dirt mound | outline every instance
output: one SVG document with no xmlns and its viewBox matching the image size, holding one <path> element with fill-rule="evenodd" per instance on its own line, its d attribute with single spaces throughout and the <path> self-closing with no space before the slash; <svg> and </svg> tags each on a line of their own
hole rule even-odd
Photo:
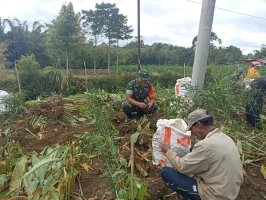
<svg viewBox="0 0 266 200">
<path fill-rule="evenodd" d="M 63 101 L 62 97 L 58 96 L 54 96 L 53 98 L 47 101 L 45 101 L 35 106 L 33 106 L 29 109 L 30 115 L 39 116 L 44 116 L 50 119 L 61 119 L 63 115 L 65 110 Z"/>
</svg>

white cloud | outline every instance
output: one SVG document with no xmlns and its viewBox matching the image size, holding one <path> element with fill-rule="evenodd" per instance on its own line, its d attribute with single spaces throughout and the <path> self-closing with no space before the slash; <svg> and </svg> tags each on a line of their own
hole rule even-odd
<svg viewBox="0 0 266 200">
<path fill-rule="evenodd" d="M 193 39 L 198 33 L 199 22 L 201 11 L 201 0 L 187 1 L 189 0 L 141 0 L 140 5 L 141 35 L 144 36 L 144 40 L 146 44 L 151 44 L 155 42 L 163 42 L 186 47 L 190 47 Z M 216 1 L 216 7 L 214 15 L 214 19 L 212 29 L 222 41 L 224 46 L 233 45 L 243 50 L 245 54 L 249 53 L 256 49 L 259 49 L 262 44 L 266 44 L 266 40 L 265 33 L 266 33 L 265 20 L 230 12 L 228 10 L 258 17 L 265 18 L 264 13 L 266 9 L 266 0 L 248 0 Z M 64 2 L 70 2 L 67 0 L 28 0 L 24 1 L 18 0 L 9 0 L 1 2 L 0 13 L 0 18 L 16 17 L 21 21 L 25 21 L 32 22 L 36 20 L 42 20 L 48 23 L 57 16 Z M 109 0 L 104 3 L 115 3 L 120 10 L 120 12 L 128 17 L 128 23 L 135 29 L 132 35 L 137 36 L 137 0 Z M 86 10 L 95 9 L 95 4 L 103 2 L 101 0 L 72 0 L 75 12 L 79 12 L 83 9 Z"/>
</svg>

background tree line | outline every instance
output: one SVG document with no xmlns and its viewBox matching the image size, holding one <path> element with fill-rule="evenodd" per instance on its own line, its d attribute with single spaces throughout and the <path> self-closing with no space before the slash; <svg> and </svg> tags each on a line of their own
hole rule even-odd
<svg viewBox="0 0 266 200">
<path fill-rule="evenodd" d="M 133 38 L 131 41 L 133 29 L 127 25 L 127 16 L 120 14 L 116 4 L 104 3 L 96 4 L 94 10 L 83 10 L 75 14 L 72 3 L 63 4 L 57 17 L 48 24 L 39 21 L 35 21 L 30 29 L 26 21 L 22 22 L 16 18 L 0 19 L 0 66 L 10 68 L 14 68 L 14 62 L 24 56 L 34 54 L 37 61 L 42 69 L 47 66 L 61 67 L 66 69 L 73 68 L 84 68 L 84 64 L 89 68 L 93 68 L 110 69 L 110 65 L 119 64 L 124 65 L 137 64 L 137 39 Z M 156 65 L 182 65 L 185 63 L 188 65 L 193 65 L 194 53 L 196 45 L 197 37 L 193 37 L 191 48 L 158 42 L 149 45 L 145 44 L 144 39 L 141 40 L 141 63 L 147 65 L 151 64 Z M 251 54 L 247 55 L 243 55 L 241 50 L 236 46 L 221 47 L 222 41 L 214 32 L 212 36 L 209 55 L 209 64 L 225 64 L 231 61 L 248 58 L 252 59 L 266 57 L 266 46 L 262 45 L 260 51 L 256 50 Z M 123 47 L 119 47 L 119 40 L 129 40 L 127 44 Z"/>
</svg>

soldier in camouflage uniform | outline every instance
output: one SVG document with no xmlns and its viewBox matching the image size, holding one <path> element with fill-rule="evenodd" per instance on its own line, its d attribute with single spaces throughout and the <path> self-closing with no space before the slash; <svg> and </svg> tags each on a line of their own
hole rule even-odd
<svg viewBox="0 0 266 200">
<path fill-rule="evenodd" d="M 129 122 L 132 118 L 132 112 L 137 112 L 137 116 L 143 116 L 144 114 L 148 114 L 153 113 L 158 110 L 158 106 L 155 103 L 155 98 L 156 98 L 153 86 L 149 81 L 149 72 L 143 69 L 139 71 L 139 77 L 136 79 L 129 82 L 127 86 L 126 95 L 126 99 L 127 100 L 122 103 L 122 107 L 124 112 L 127 116 L 125 120 L 125 122 Z"/>
</svg>

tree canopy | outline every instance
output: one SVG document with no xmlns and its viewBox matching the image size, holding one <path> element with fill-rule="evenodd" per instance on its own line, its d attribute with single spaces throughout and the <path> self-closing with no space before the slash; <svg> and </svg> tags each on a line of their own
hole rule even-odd
<svg viewBox="0 0 266 200">
<path fill-rule="evenodd" d="M 121 14 L 116 4 L 106 3 L 103 2 L 95 5 L 95 9 L 88 10 L 84 9 L 77 13 L 74 12 L 74 8 L 72 3 L 64 3 L 59 11 L 58 15 L 49 24 L 36 20 L 30 28 L 27 21 L 21 21 L 15 18 L 0 19 L 0 40 L 1 48 L 0 53 L 1 61 L 1 65 L 10 68 L 14 67 L 14 62 L 18 60 L 23 56 L 34 54 L 36 60 L 42 69 L 48 66 L 60 67 L 64 69 L 73 68 L 83 68 L 85 63 L 88 68 L 96 68 L 96 63 L 98 68 L 110 69 L 110 65 L 126 64 L 138 64 L 137 47 L 137 40 L 132 34 L 133 30 L 131 25 L 128 25 L 128 20 L 126 15 Z M 145 44 L 145 36 L 141 36 L 141 56 L 140 60 L 142 64 L 169 65 L 182 65 L 185 63 L 192 66 L 194 58 L 197 36 L 193 38 L 191 47 L 184 47 L 177 45 L 169 44 L 157 41 L 150 45 Z M 248 55 L 244 55 L 241 49 L 235 46 L 222 46 L 222 40 L 213 31 L 211 34 L 208 63 L 217 64 L 225 64 L 237 60 L 266 58 L 266 48 L 263 43 L 260 50 L 256 50 L 252 53 Z M 126 40 L 127 44 L 122 47 L 118 45 L 120 40 Z"/>
</svg>

